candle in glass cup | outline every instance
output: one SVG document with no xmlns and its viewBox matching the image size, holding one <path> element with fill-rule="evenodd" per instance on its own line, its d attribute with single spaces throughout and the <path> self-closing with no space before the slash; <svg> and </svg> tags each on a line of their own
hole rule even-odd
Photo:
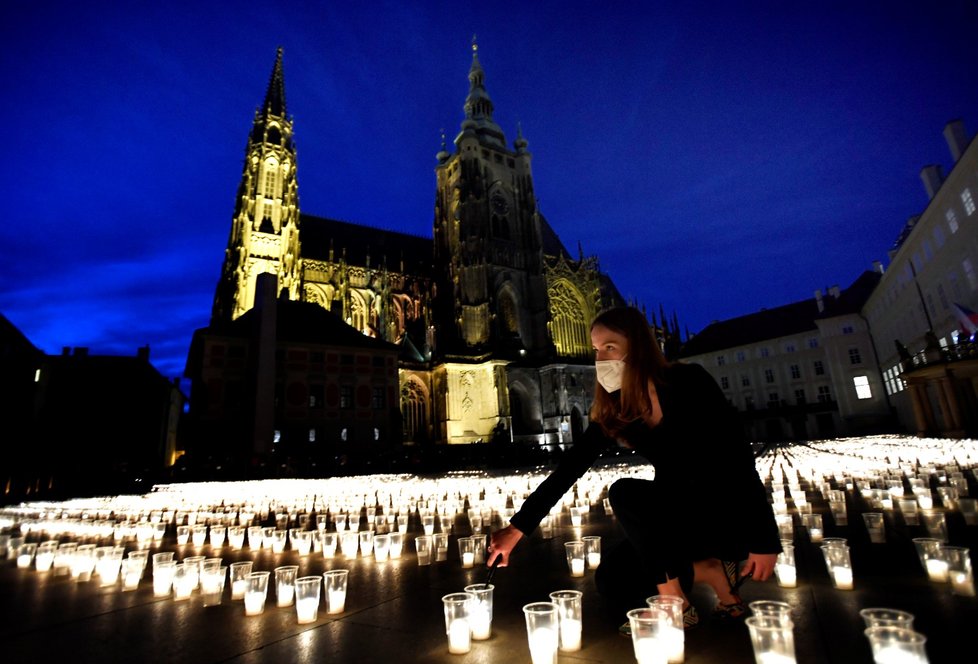
<svg viewBox="0 0 978 664">
<path fill-rule="evenodd" d="M 320 602 L 320 595 L 322 583 L 322 578 L 318 576 L 310 576 L 308 577 L 301 577 L 296 580 L 296 600 L 297 620 L 299 624 L 304 624 L 315 622 L 318 617 L 318 609 Z"/>
<path fill-rule="evenodd" d="M 327 614 L 341 614 L 345 609 L 345 602 L 347 594 L 348 570 L 331 570 L 323 574 L 325 590 Z"/>
<path fill-rule="evenodd" d="M 493 602 L 493 584 L 473 584 L 464 587 L 464 591 L 473 595 L 469 608 L 469 624 L 471 631 L 471 639 L 476 640 L 485 640 L 490 638 L 491 633 Z"/>
<path fill-rule="evenodd" d="M 246 616 L 252 616 L 259 615 L 263 613 L 267 595 L 268 584 L 271 573 L 267 571 L 251 572 L 247 578 L 247 587 L 244 596 L 245 612 Z"/>
</svg>

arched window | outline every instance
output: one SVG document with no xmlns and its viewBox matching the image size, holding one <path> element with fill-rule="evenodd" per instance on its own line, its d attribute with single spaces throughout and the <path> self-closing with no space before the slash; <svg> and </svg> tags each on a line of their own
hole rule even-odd
<svg viewBox="0 0 978 664">
<path fill-rule="evenodd" d="M 405 441 L 415 441 L 426 436 L 427 432 L 427 403 L 423 388 L 415 380 L 407 380 L 401 388 L 400 404 L 402 419 L 403 436 Z"/>
<path fill-rule="evenodd" d="M 265 161 L 264 168 L 264 173 L 262 191 L 263 197 L 270 199 L 277 198 L 277 165 L 274 160 Z"/>
<path fill-rule="evenodd" d="M 369 311 L 363 298 L 357 291 L 350 291 L 350 319 L 349 324 L 360 332 L 365 333 L 369 330 Z"/>
<path fill-rule="evenodd" d="M 559 356 L 588 357 L 592 353 L 589 330 L 589 316 L 578 290 L 565 281 L 558 281 L 551 289 L 549 294 L 552 318 L 551 325 L 551 334 Z"/>
</svg>

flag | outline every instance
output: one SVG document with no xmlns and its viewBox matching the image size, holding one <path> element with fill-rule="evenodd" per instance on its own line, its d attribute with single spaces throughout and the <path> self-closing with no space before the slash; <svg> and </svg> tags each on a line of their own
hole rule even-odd
<svg viewBox="0 0 978 664">
<path fill-rule="evenodd" d="M 965 333 L 970 337 L 978 331 L 978 313 L 975 312 L 954 302 L 954 310 L 960 326 L 960 330 Z"/>
</svg>

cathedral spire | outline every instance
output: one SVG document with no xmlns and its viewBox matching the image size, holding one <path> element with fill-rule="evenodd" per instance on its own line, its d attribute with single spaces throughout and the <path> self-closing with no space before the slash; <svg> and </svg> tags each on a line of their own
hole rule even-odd
<svg viewBox="0 0 978 664">
<path fill-rule="evenodd" d="M 461 125 L 464 134 L 467 130 L 474 130 L 479 138 L 480 142 L 493 144 L 498 147 L 505 147 L 505 138 L 501 128 L 493 121 L 492 116 L 494 108 L 491 100 L 484 86 L 485 74 L 478 57 L 478 46 L 475 36 L 473 36 L 472 47 L 472 62 L 468 76 L 469 82 L 469 92 L 464 103 L 465 119 Z"/>
<path fill-rule="evenodd" d="M 267 113 L 275 116 L 284 117 L 286 110 L 286 105 L 282 59 L 283 51 L 282 47 L 278 47 L 275 61 L 266 94 L 262 110 Z"/>
</svg>

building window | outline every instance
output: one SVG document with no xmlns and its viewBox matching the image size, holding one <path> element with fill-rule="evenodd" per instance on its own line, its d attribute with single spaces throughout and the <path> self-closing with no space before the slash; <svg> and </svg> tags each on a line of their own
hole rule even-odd
<svg viewBox="0 0 978 664">
<path fill-rule="evenodd" d="M 738 362 L 744 362 L 745 360 L 745 352 L 743 351 L 737 351 L 736 356 Z"/>
<path fill-rule="evenodd" d="M 813 363 L 814 375 L 821 376 L 825 374 L 824 366 L 822 360 L 815 360 Z"/>
<path fill-rule="evenodd" d="M 353 407 L 353 390 L 352 386 L 346 385 L 342 385 L 340 388 L 340 407 L 343 409 L 348 409 Z"/>
<path fill-rule="evenodd" d="M 844 325 L 842 328 L 842 333 L 845 335 L 853 334 L 854 332 L 853 326 L 849 325 Z"/>
<path fill-rule="evenodd" d="M 383 387 L 374 387 L 372 390 L 372 407 L 375 409 L 381 409 L 385 408 L 384 389 Z"/>
<path fill-rule="evenodd" d="M 831 402 L 831 395 L 829 386 L 825 385 L 822 385 L 817 387 L 818 391 L 817 398 L 818 402 L 823 403 Z"/>
<path fill-rule="evenodd" d="M 270 164 L 266 164 L 264 176 L 263 196 L 266 198 L 276 198 L 276 180 L 274 166 Z"/>
<path fill-rule="evenodd" d="M 765 381 L 767 383 L 775 383 L 774 373 L 772 369 L 764 369 Z"/>
<path fill-rule="evenodd" d="M 273 437 L 273 441 L 271 441 L 275 444 L 279 443 L 281 440 L 281 431 L 279 430 L 274 430 Z"/>
<path fill-rule="evenodd" d="M 340 437 L 342 441 L 346 442 L 348 439 L 348 430 L 347 428 L 343 428 L 340 433 Z"/>
<path fill-rule="evenodd" d="M 754 400 L 752 395 L 744 395 L 745 410 L 754 410 Z"/>
<path fill-rule="evenodd" d="M 964 259 L 962 262 L 962 267 L 969 285 L 972 290 L 978 289 L 978 277 L 976 274 L 974 267 L 969 259 Z"/>
<path fill-rule="evenodd" d="M 797 404 L 802 405 L 806 403 L 805 393 L 804 389 L 795 389 L 794 392 L 795 399 Z"/>
<path fill-rule="evenodd" d="M 853 381 L 856 393 L 858 399 L 868 399 L 872 398 L 872 393 L 867 376 L 862 375 L 860 376 L 854 376 Z"/>
<path fill-rule="evenodd" d="M 801 374 L 799 365 L 795 364 L 790 366 L 790 372 L 792 379 L 801 379 Z"/>
<path fill-rule="evenodd" d="M 768 394 L 768 404 L 767 404 L 769 408 L 774 408 L 778 406 L 780 402 L 779 397 L 777 392 L 772 392 Z"/>
<path fill-rule="evenodd" d="M 850 363 L 854 365 L 861 364 L 861 354 L 859 349 L 854 347 L 855 348 L 849 348 L 848 352 Z"/>
<path fill-rule="evenodd" d="M 964 206 L 965 211 L 968 216 L 972 215 L 975 212 L 976 206 L 969 188 L 965 188 L 961 194 L 961 199 Z"/>
<path fill-rule="evenodd" d="M 721 355 L 720 355 L 716 357 L 716 360 L 717 366 L 724 366 L 725 364 L 725 356 Z"/>
<path fill-rule="evenodd" d="M 796 347 L 795 343 L 789 343 L 785 345 L 785 352 L 788 353 L 792 353 L 796 352 Z"/>
<path fill-rule="evenodd" d="M 742 373 L 741 378 L 741 383 L 743 387 L 749 387 L 750 385 L 750 379 L 748 375 Z"/>
<path fill-rule="evenodd" d="M 316 441 L 316 429 L 314 428 L 310 428 L 308 432 L 308 442 L 313 443 Z"/>
<path fill-rule="evenodd" d="M 943 246 L 945 238 L 944 233 L 940 226 L 935 226 L 933 230 L 933 234 L 936 246 L 939 248 Z"/>
<path fill-rule="evenodd" d="M 723 389 L 729 389 L 729 381 L 727 377 L 726 376 L 722 376 L 720 380 L 722 390 Z"/>
<path fill-rule="evenodd" d="M 948 209 L 946 212 L 946 220 L 951 233 L 952 234 L 956 233 L 959 227 L 956 215 L 953 209 Z"/>
<path fill-rule="evenodd" d="M 762 347 L 759 352 L 761 358 L 765 358 L 769 357 L 769 349 L 766 347 Z"/>
<path fill-rule="evenodd" d="M 814 337 L 809 339 L 807 343 L 809 348 L 812 349 L 818 348 L 819 345 L 818 338 Z"/>
</svg>

